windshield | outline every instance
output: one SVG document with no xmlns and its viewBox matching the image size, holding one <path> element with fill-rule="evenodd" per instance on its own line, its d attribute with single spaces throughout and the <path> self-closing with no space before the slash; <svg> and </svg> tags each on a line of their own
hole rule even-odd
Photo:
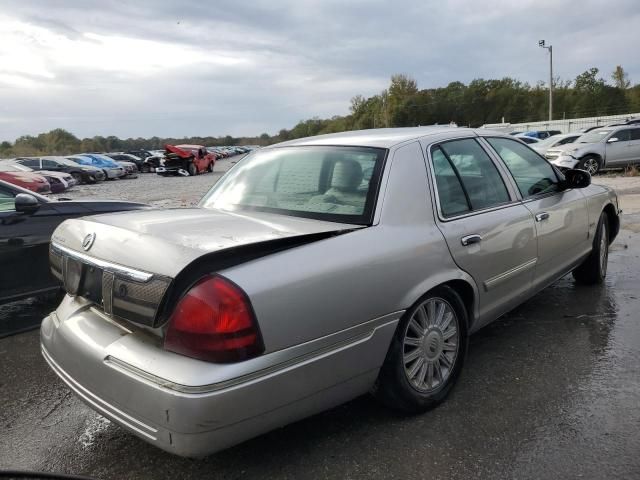
<svg viewBox="0 0 640 480">
<path fill-rule="evenodd" d="M 558 142 L 563 138 L 565 137 L 554 136 L 552 136 L 542 140 L 535 144 L 535 147 L 550 147 L 554 145 Z"/>
<path fill-rule="evenodd" d="M 27 168 L 26 169 L 22 169 L 17 166 L 16 164 L 4 163 L 0 163 L 0 171 L 9 172 L 30 171 L 32 170 Z"/>
<path fill-rule="evenodd" d="M 597 129 L 586 133 L 578 138 L 575 143 L 594 143 L 598 142 L 602 140 L 609 134 L 614 130 L 612 129 Z"/>
<path fill-rule="evenodd" d="M 288 147 L 262 150 L 248 156 L 236 165 L 200 202 L 200 206 L 230 211 L 243 210 L 252 210 L 345 223 L 366 224 L 371 223 L 381 170 L 386 150 L 362 147 L 317 147 Z"/>
<path fill-rule="evenodd" d="M 17 164 L 12 164 L 8 165 L 9 168 L 13 168 L 13 170 L 5 170 L 8 171 L 18 171 L 29 172 L 33 172 L 33 169 L 27 166 L 20 164 L 15 163 Z"/>
</svg>

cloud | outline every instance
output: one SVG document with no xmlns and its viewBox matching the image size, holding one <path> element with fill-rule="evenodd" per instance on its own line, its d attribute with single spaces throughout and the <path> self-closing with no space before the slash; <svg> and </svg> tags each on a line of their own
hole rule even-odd
<svg viewBox="0 0 640 480">
<path fill-rule="evenodd" d="M 640 38 L 640 11 L 635 0 L 616 0 L 605 5 L 593 0 L 581 1 L 579 11 L 570 0 L 472 1 L 374 1 L 354 0 L 272 1 L 167 1 L 74 0 L 49 2 L 0 1 L 0 82 L 0 114 L 3 140 L 62 126 L 80 136 L 107 135 L 129 136 L 252 135 L 292 127 L 299 119 L 348 113 L 349 99 L 357 94 L 371 95 L 384 89 L 393 73 L 406 73 L 415 78 L 420 88 L 443 86 L 452 81 L 510 76 L 532 83 L 548 78 L 548 56 L 536 43 L 543 38 L 554 45 L 555 74 L 569 80 L 593 65 L 599 67 L 605 79 L 617 64 L 622 64 L 634 82 L 640 82 L 640 59 L 635 50 Z"/>
</svg>

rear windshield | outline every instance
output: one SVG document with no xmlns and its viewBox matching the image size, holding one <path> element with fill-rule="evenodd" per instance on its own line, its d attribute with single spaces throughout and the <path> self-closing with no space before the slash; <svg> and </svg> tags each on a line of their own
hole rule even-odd
<svg viewBox="0 0 640 480">
<path fill-rule="evenodd" d="M 210 190 L 200 203 L 202 207 L 226 210 L 252 210 L 338 222 L 367 225 L 371 223 L 379 185 L 380 174 L 386 154 L 384 149 L 360 147 L 314 147 L 285 147 L 261 150 L 250 154 L 241 161 Z"/>
</svg>

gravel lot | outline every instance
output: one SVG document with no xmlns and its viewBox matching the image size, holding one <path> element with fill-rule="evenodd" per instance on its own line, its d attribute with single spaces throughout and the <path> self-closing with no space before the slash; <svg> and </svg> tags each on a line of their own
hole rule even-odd
<svg viewBox="0 0 640 480">
<path fill-rule="evenodd" d="M 179 207 L 195 205 L 200 199 L 217 181 L 227 170 L 244 156 L 240 155 L 229 158 L 217 160 L 213 173 L 207 173 L 192 177 L 173 176 L 165 177 L 153 173 L 139 174 L 137 178 L 104 181 L 98 184 L 90 185 L 80 185 L 58 196 L 73 199 L 98 199 L 125 200 L 146 203 L 159 207 Z"/>
</svg>

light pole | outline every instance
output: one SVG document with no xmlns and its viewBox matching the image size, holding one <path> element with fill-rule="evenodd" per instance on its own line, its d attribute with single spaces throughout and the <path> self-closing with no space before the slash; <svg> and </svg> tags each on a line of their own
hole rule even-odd
<svg viewBox="0 0 640 480">
<path fill-rule="evenodd" d="M 549 84 L 549 121 L 552 121 L 553 113 L 553 54 L 552 45 L 545 46 L 545 40 L 540 40 L 539 45 L 540 47 L 548 49 L 550 57 Z"/>
</svg>

